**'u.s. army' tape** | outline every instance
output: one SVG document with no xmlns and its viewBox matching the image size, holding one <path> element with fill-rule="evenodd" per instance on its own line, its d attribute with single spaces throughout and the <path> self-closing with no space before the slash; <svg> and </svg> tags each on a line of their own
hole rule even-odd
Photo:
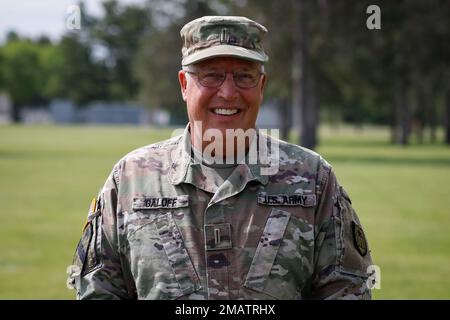
<svg viewBox="0 0 450 320">
<path fill-rule="evenodd" d="M 279 194 L 271 195 L 264 193 L 258 193 L 258 203 L 263 205 L 286 206 L 295 206 L 312 207 L 316 205 L 316 194 L 310 194 L 306 195 L 302 194 Z"/>
</svg>

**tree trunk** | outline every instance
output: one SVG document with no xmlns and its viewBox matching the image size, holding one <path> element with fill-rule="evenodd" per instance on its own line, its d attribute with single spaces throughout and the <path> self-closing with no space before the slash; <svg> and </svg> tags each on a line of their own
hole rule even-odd
<svg viewBox="0 0 450 320">
<path fill-rule="evenodd" d="M 305 0 L 298 0 L 293 2 L 293 9 L 295 13 L 294 21 L 295 25 L 294 34 L 296 35 L 294 41 L 293 64 L 293 70 L 292 74 L 293 80 L 293 107 L 295 123 L 299 137 L 300 142 L 305 148 L 314 149 L 316 144 L 317 111 L 315 107 L 316 103 L 315 99 L 312 95 L 315 90 L 313 80 L 310 76 L 311 69 L 309 63 L 307 46 L 308 41 L 306 29 L 308 24 L 308 18 L 310 15 L 310 9 Z"/>
<path fill-rule="evenodd" d="M 303 61 L 304 50 L 303 45 L 303 33 L 302 31 L 304 23 L 301 18 L 301 10 L 302 0 L 292 1 L 294 16 L 293 29 L 294 38 L 292 68 L 292 104 L 293 128 L 297 137 L 297 143 L 301 143 L 301 131 L 303 119 L 303 114 L 302 110 L 303 104 L 302 102 L 304 94 L 303 81 L 304 76 Z"/>
<path fill-rule="evenodd" d="M 407 97 L 404 79 L 398 79 L 397 82 L 395 95 L 396 103 L 396 143 L 402 145 L 407 145 L 409 142 L 409 137 L 411 129 L 411 119 L 410 108 L 407 101 Z"/>
<path fill-rule="evenodd" d="M 394 102 L 391 109 L 391 115 L 389 121 L 391 135 L 390 136 L 390 140 L 391 144 L 397 144 L 398 139 L 397 134 L 397 105 L 394 100 Z"/>
<path fill-rule="evenodd" d="M 430 141 L 433 145 L 437 141 L 436 134 L 437 121 L 436 120 L 436 99 L 434 99 L 435 95 L 434 96 L 435 92 L 431 91 L 429 91 L 429 116 L 430 136 Z"/>
<path fill-rule="evenodd" d="M 291 114 L 289 106 L 288 99 L 287 98 L 283 98 L 279 100 L 279 106 L 281 113 L 281 122 L 282 120 L 281 129 L 281 139 L 286 140 L 284 141 L 289 141 L 289 134 L 291 126 Z"/>
<path fill-rule="evenodd" d="M 416 116 L 414 120 L 414 129 L 417 140 L 419 144 L 424 144 L 424 129 L 427 123 L 426 118 L 428 106 L 427 99 L 427 94 L 425 90 L 424 85 L 418 84 L 416 92 L 417 110 Z"/>
<path fill-rule="evenodd" d="M 14 123 L 19 123 L 21 121 L 21 117 L 20 112 L 21 114 L 21 108 L 13 103 L 12 105 L 11 112 L 11 118 Z"/>
<path fill-rule="evenodd" d="M 446 98 L 444 104 L 445 102 L 445 111 L 446 109 L 445 116 L 445 130 L 446 128 L 445 143 L 448 145 L 450 145 L 450 87 L 448 90 L 447 88 Z"/>
<path fill-rule="evenodd" d="M 316 91 L 314 78 L 310 68 L 309 76 L 306 82 L 306 96 L 307 98 L 305 106 L 303 109 L 303 117 L 304 121 L 302 127 L 302 145 L 310 149 L 314 149 L 317 144 L 317 138 L 316 131 L 317 133 L 318 111 L 318 101 L 317 97 L 315 93 Z"/>
</svg>

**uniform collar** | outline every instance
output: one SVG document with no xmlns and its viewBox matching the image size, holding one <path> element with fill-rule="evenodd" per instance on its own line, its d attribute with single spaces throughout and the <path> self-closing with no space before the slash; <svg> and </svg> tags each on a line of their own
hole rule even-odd
<svg viewBox="0 0 450 320">
<path fill-rule="evenodd" d="M 188 176 L 188 172 L 193 172 L 193 170 L 189 170 L 189 167 L 198 166 L 198 164 L 195 164 L 191 156 L 191 144 L 189 128 L 189 124 L 187 124 L 181 137 L 178 144 L 172 152 L 172 162 L 169 174 L 169 180 L 173 185 L 177 185 L 181 183 L 193 183 L 194 179 Z M 254 163 L 249 163 L 247 156 L 244 164 L 239 164 L 237 170 L 241 176 L 239 179 L 241 183 L 247 183 L 250 181 L 257 181 L 264 185 L 268 183 L 269 176 L 261 173 L 264 166 L 257 161 Z M 261 136 L 258 132 L 256 137 L 251 143 L 250 148 L 258 148 L 258 140 L 265 142 L 262 144 L 266 146 L 267 136 Z"/>
<path fill-rule="evenodd" d="M 168 176 L 169 181 L 174 185 L 177 185 L 185 181 L 188 167 L 190 164 L 191 159 L 190 155 L 187 150 L 190 150 L 190 142 L 189 123 L 185 128 L 182 135 L 180 136 L 179 141 L 177 145 L 171 153 L 172 162 Z"/>
</svg>

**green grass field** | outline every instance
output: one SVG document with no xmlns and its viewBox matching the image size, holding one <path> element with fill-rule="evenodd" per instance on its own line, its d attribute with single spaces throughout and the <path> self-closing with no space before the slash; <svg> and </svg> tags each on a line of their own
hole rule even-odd
<svg viewBox="0 0 450 320">
<path fill-rule="evenodd" d="M 169 137 L 172 130 L 153 130 L 145 128 L 113 127 L 0 126 L 0 196 L 1 212 L 0 235 L 0 299 L 74 299 L 74 292 L 66 288 L 66 267 L 70 264 L 90 202 L 104 182 L 112 167 L 123 155 L 135 148 Z M 321 131 L 321 145 L 318 150 L 334 167 L 339 180 L 349 193 L 362 222 L 371 248 L 374 261 L 381 269 L 381 289 L 372 291 L 375 299 L 450 299 L 450 147 L 435 145 L 400 147 L 388 145 L 388 131 L 380 129 L 370 129 L 356 132 L 348 128 L 337 131 L 329 129 Z"/>
</svg>

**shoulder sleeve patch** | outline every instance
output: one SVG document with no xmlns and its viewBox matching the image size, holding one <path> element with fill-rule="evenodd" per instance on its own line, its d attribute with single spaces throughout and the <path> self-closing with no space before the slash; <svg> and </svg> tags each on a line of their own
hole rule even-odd
<svg viewBox="0 0 450 320">
<path fill-rule="evenodd" d="M 82 276 L 94 270 L 97 266 L 101 265 L 101 226 L 102 222 L 100 197 L 99 197 L 92 200 L 87 218 L 82 231 L 82 235 L 77 246 L 73 259 L 73 265 L 78 266 L 81 272 L 81 276 Z"/>
<path fill-rule="evenodd" d="M 338 186 L 337 191 L 337 205 L 338 209 L 337 214 L 335 217 L 336 227 L 336 235 L 338 251 L 338 258 L 339 264 L 343 270 L 356 274 L 363 277 L 367 277 L 367 267 L 372 264 L 371 257 L 366 238 L 358 217 L 352 206 L 348 196 L 343 187 Z"/>
<path fill-rule="evenodd" d="M 355 246 L 358 251 L 363 257 L 367 254 L 368 248 L 366 239 L 362 228 L 353 221 L 352 222 L 352 227 L 353 241 Z"/>
</svg>

